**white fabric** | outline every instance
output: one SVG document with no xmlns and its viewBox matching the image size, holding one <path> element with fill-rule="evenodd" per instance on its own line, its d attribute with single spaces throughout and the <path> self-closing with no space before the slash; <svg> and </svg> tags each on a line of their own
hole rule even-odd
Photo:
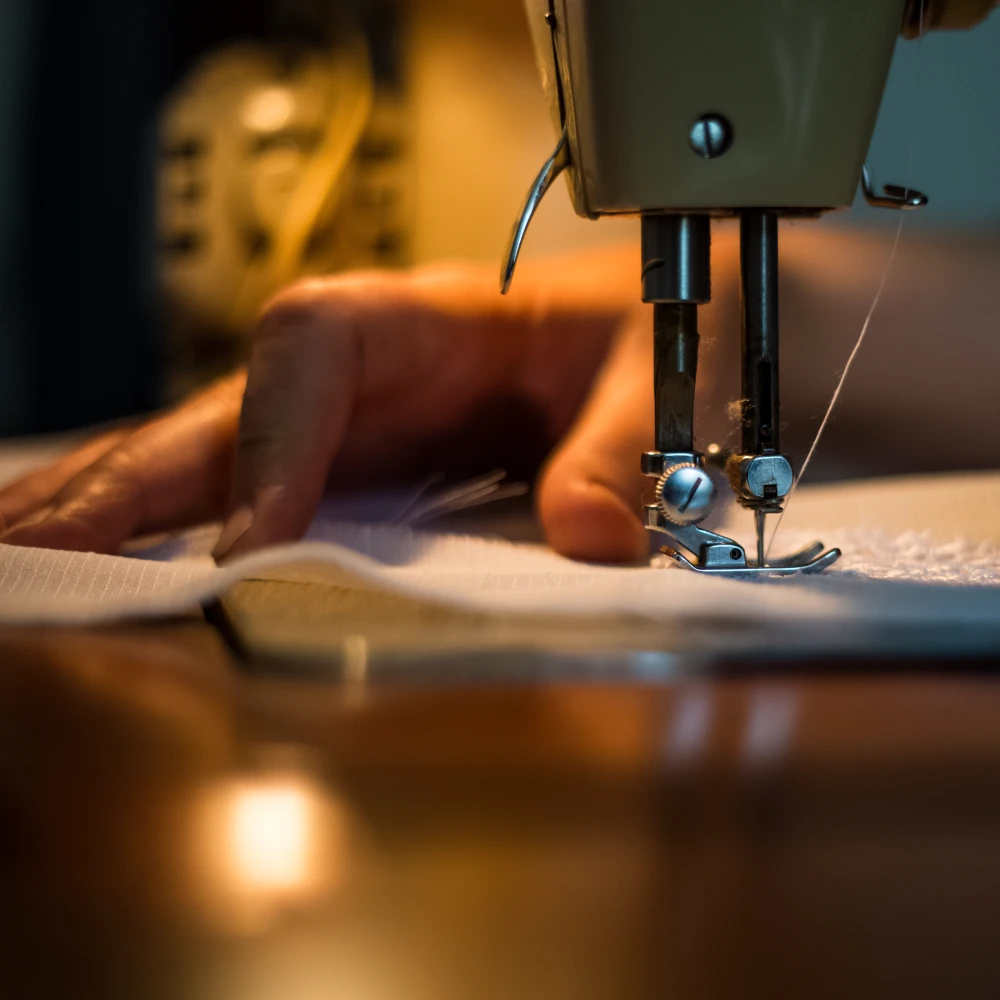
<svg viewBox="0 0 1000 1000">
<path fill-rule="evenodd" d="M 304 543 L 268 550 L 217 569 L 208 556 L 219 527 L 200 529 L 118 557 L 0 546 L 0 623 L 90 623 L 182 613 L 222 593 L 236 581 L 253 578 L 352 580 L 464 608 L 518 613 L 633 614 L 666 621 L 695 618 L 701 623 L 889 623 L 1000 624 L 1000 474 L 974 477 L 929 477 L 906 484 L 876 483 L 799 490 L 773 551 L 787 551 L 816 537 L 844 548 L 844 557 L 834 569 L 818 577 L 752 582 L 697 576 L 658 556 L 649 567 L 609 567 L 574 563 L 541 546 L 413 529 L 411 523 L 497 495 L 498 476 L 489 476 L 460 490 L 428 497 L 426 484 L 409 493 L 363 497 L 325 509 Z M 955 524 L 949 538 L 939 515 L 925 531 L 899 530 L 892 518 L 910 527 L 921 514 L 938 510 L 945 495 L 951 511 L 962 508 L 961 494 L 980 515 L 979 537 L 961 538 L 962 524 Z M 861 497 L 855 509 L 880 511 L 883 525 L 841 523 L 839 529 L 825 522 Z M 737 511 L 738 537 L 747 543 L 748 515 Z M 358 524 L 360 514 L 377 515 L 378 524 Z M 800 527 L 811 516 L 821 532 Z M 888 494 L 896 498 L 879 508 L 877 499 Z"/>
<path fill-rule="evenodd" d="M 237 580 L 255 578 L 352 580 L 461 607 L 523 613 L 611 614 L 630 613 L 666 620 L 696 615 L 702 619 L 754 621 L 1000 621 L 1000 553 L 990 544 L 963 542 L 937 546 L 926 537 L 909 534 L 892 539 L 880 532 L 858 530 L 837 537 L 847 552 L 838 567 L 820 577 L 752 583 L 696 576 L 660 557 L 648 568 L 592 566 L 563 559 L 543 547 L 484 538 L 419 531 L 404 525 L 325 523 L 313 533 L 324 541 L 309 541 L 248 556 L 220 570 L 205 553 L 216 531 L 196 533 L 186 548 L 178 543 L 145 553 L 171 559 L 129 558 L 0 546 L 0 621 L 11 622 L 87 623 L 179 613 L 222 593 Z M 899 589 L 901 582 L 923 582 L 924 587 Z"/>
<path fill-rule="evenodd" d="M 694 615 L 711 619 L 898 621 L 1000 621 L 1000 560 L 996 552 L 963 544 L 940 549 L 913 537 L 893 542 L 861 532 L 848 539 L 843 568 L 811 579 L 752 583 L 695 576 L 662 560 L 647 569 L 593 566 L 565 560 L 545 548 L 475 537 L 416 531 L 403 525 L 325 525 L 326 542 L 305 542 L 249 556 L 220 569 L 205 555 L 186 554 L 171 562 L 0 546 L 0 619 L 9 622 L 85 623 L 181 613 L 227 590 L 236 580 L 255 578 L 353 580 L 462 607 L 509 612 L 586 614 L 626 612 L 665 620 Z M 976 586 L 907 588 L 894 600 L 893 586 L 870 580 L 925 581 L 929 567 L 936 582 L 944 578 Z"/>
</svg>

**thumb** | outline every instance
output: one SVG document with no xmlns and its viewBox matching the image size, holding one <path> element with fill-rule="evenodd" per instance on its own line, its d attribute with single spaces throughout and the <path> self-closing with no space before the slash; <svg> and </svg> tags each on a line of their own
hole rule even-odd
<svg viewBox="0 0 1000 1000">
<path fill-rule="evenodd" d="M 649 490 L 649 482 L 640 472 L 640 455 L 653 445 L 652 326 L 650 310 L 644 308 L 623 328 L 574 427 L 546 465 L 540 482 L 538 504 L 540 518 L 550 545 L 565 556 L 589 561 L 633 562 L 645 559 L 649 551 L 648 533 L 640 517 L 644 494 Z"/>
</svg>

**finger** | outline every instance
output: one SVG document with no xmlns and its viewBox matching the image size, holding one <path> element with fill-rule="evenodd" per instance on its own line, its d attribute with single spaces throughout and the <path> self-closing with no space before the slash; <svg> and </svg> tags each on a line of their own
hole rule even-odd
<svg viewBox="0 0 1000 1000">
<path fill-rule="evenodd" d="M 0 536 L 3 543 L 110 553 L 117 552 L 123 542 L 134 535 L 179 527 L 217 517 L 224 511 L 230 482 L 243 375 L 230 377 L 180 407 L 135 431 L 65 483 L 46 506 Z"/>
<path fill-rule="evenodd" d="M 565 403 L 581 399 L 614 328 L 621 308 L 595 302 L 592 308 L 580 309 L 577 285 L 561 299 L 540 282 L 505 299 L 497 294 L 494 276 L 476 268 L 441 266 L 404 277 L 363 274 L 306 282 L 280 295 L 266 310 L 257 330 L 241 420 L 231 515 L 215 553 L 218 560 L 301 536 L 309 525 L 332 472 L 341 483 L 355 478 L 391 478 L 421 462 L 436 461 L 427 451 L 447 447 L 489 399 L 528 397 L 548 424 L 561 430 L 569 418 Z"/>
<path fill-rule="evenodd" d="M 644 309 L 629 322 L 609 356 L 576 423 L 543 472 L 539 489 L 539 514 L 550 544 L 560 553 L 576 559 L 607 562 L 636 562 L 648 556 L 648 536 L 639 516 L 644 493 L 648 491 L 648 483 L 639 471 L 639 455 L 651 447 L 653 422 L 651 316 Z"/>
<path fill-rule="evenodd" d="M 361 376 L 362 348 L 357 325 L 346 295 L 330 294 L 331 282 L 312 281 L 294 287 L 269 304 L 259 324 L 250 361 L 238 435 L 233 491 L 229 516 L 215 552 L 217 560 L 266 545 L 301 537 L 308 526 L 323 494 L 328 470 L 343 438 L 354 404 Z"/>
<path fill-rule="evenodd" d="M 489 298 L 483 296 L 484 286 L 461 269 L 439 268 L 402 277 L 370 273 L 303 282 L 278 296 L 265 311 L 256 333 L 240 424 L 231 512 L 215 553 L 217 560 L 300 537 L 309 525 L 335 467 L 341 477 L 372 478 L 411 464 L 423 441 L 456 426 L 492 383 L 510 371 L 509 355 L 517 355 L 518 342 L 496 318 L 498 297 L 491 283 Z"/>
<path fill-rule="evenodd" d="M 129 429 L 120 428 L 97 437 L 43 469 L 29 473 L 0 490 L 0 532 L 32 515 L 42 508 L 50 504 L 55 495 L 67 482 L 84 469 L 102 457 L 129 434 Z"/>
</svg>

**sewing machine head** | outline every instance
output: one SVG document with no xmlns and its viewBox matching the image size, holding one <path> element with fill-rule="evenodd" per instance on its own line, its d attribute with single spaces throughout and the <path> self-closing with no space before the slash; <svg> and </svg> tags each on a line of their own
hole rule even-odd
<svg viewBox="0 0 1000 1000">
<path fill-rule="evenodd" d="M 586 216 L 688 211 L 725 215 L 753 206 L 806 214 L 851 205 L 872 132 L 903 14 L 904 0 L 753 0 L 614 0 L 527 0 L 529 20 L 553 116 L 559 130 L 566 129 L 571 193 L 576 213 Z"/>
<path fill-rule="evenodd" d="M 667 536 L 674 557 L 695 571 L 743 575 L 816 573 L 840 555 L 817 544 L 787 559 L 765 564 L 764 515 L 779 512 L 795 481 L 779 442 L 777 259 L 779 217 L 812 216 L 851 205 L 860 178 L 868 201 L 883 207 L 914 208 L 927 202 L 923 194 L 892 185 L 877 195 L 864 163 L 897 36 L 921 22 L 921 0 L 699 0 L 527 0 L 528 16 L 559 140 L 530 193 L 513 231 L 501 277 L 507 290 L 531 214 L 557 175 L 566 169 L 575 210 L 584 217 L 635 213 L 642 216 L 642 300 L 654 304 L 654 390 L 656 402 L 656 450 L 643 456 L 643 472 L 657 480 L 656 502 L 647 508 L 647 527 Z M 712 510 L 715 488 L 694 445 L 693 423 L 698 307 L 710 300 L 710 219 L 731 216 L 740 218 L 743 337 L 741 444 L 738 453 L 720 457 L 739 503 L 755 513 L 757 562 L 749 561 L 741 544 L 698 527 Z M 985 13 L 993 1 L 975 0 Z"/>
</svg>

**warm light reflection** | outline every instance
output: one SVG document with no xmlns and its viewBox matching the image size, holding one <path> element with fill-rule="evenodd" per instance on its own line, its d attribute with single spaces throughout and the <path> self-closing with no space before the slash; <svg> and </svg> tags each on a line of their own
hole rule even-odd
<svg viewBox="0 0 1000 1000">
<path fill-rule="evenodd" d="M 313 804 L 306 788 L 291 781 L 280 784 L 249 785 L 236 790 L 232 797 L 227 834 L 230 840 L 233 870 L 239 881 L 249 887 L 264 890 L 290 890 L 309 885 L 315 845 L 312 841 L 316 833 Z"/>
<path fill-rule="evenodd" d="M 299 769 L 280 767 L 229 779 L 207 788 L 201 797 L 195 825 L 196 884 L 210 911 L 237 929 L 259 930 L 287 905 L 309 904 L 324 899 L 339 881 L 344 865 L 346 817 L 341 806 L 321 783 Z"/>
<path fill-rule="evenodd" d="M 251 96 L 244 110 L 244 121 L 250 129 L 262 132 L 275 132 L 287 126 L 291 119 L 295 107 L 294 96 L 287 87 L 275 86 L 262 89 Z"/>
</svg>

